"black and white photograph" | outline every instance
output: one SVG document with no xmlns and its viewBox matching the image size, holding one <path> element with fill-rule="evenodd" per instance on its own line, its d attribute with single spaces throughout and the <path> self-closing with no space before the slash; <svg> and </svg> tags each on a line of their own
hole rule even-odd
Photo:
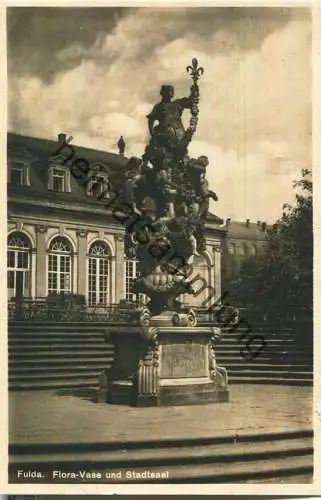
<svg viewBox="0 0 321 500">
<path fill-rule="evenodd" d="M 7 167 L 7 244 L 8 432 L 8 482 L 14 492 L 36 493 L 47 486 L 50 493 L 75 492 L 69 488 L 91 485 L 115 492 L 120 485 L 141 486 L 146 492 L 173 485 L 259 485 L 314 485 L 314 346 L 313 273 L 312 42 L 313 10 L 311 5 L 261 6 L 146 5 L 130 6 L 10 6 L 6 7 L 7 91 L 6 163 Z"/>
</svg>

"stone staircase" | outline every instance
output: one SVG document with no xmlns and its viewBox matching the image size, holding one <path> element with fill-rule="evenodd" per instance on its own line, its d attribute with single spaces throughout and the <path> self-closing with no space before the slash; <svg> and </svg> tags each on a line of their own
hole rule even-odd
<svg viewBox="0 0 321 500">
<path fill-rule="evenodd" d="M 42 473 L 42 479 L 29 478 L 27 482 L 79 483 L 83 482 L 100 483 L 154 483 L 259 483 L 264 482 L 283 483 L 312 483 L 313 469 L 313 434 L 310 429 L 297 431 L 236 435 L 226 435 L 215 437 L 191 439 L 167 439 L 125 442 L 12 444 L 9 448 L 9 482 L 21 482 L 17 477 L 17 470 L 36 470 Z M 151 473 L 169 472 L 167 478 L 146 478 L 139 476 L 147 470 Z M 96 476 L 82 477 L 86 471 L 94 471 Z M 63 471 L 63 476 L 54 475 L 52 471 Z M 128 477 L 128 471 L 134 471 L 136 475 Z M 109 477 L 104 476 L 107 470 Z"/>
<path fill-rule="evenodd" d="M 9 389 L 17 390 L 24 389 L 39 389 L 85 387 L 97 385 L 100 371 L 112 363 L 113 355 L 113 346 L 106 345 L 103 334 L 106 326 L 101 323 L 38 323 L 14 322 L 9 325 L 8 343 L 9 347 Z"/>
<path fill-rule="evenodd" d="M 296 334 L 291 328 L 272 327 L 267 325 L 255 328 L 251 334 L 243 337 L 246 333 L 245 329 L 229 333 L 228 329 L 217 346 L 216 353 L 218 363 L 227 368 L 229 375 L 230 383 L 263 383 L 303 385 L 311 385 L 313 381 L 313 360 L 312 331 L 307 331 L 305 336 Z M 246 344 L 250 337 L 252 339 L 248 348 Z M 266 340 L 264 347 L 260 350 L 263 344 L 262 339 Z M 311 342 L 306 341 L 311 338 Z"/>
<path fill-rule="evenodd" d="M 45 323 L 11 322 L 9 326 L 9 389 L 14 390 L 46 389 L 82 387 L 97 387 L 99 374 L 103 368 L 110 366 L 113 358 L 113 346 L 105 344 L 103 335 L 106 325 L 101 323 Z M 266 345 L 256 359 L 245 359 L 241 352 L 245 345 L 247 339 L 241 340 L 242 332 L 240 328 L 237 332 L 226 333 L 216 348 L 217 362 L 228 369 L 230 383 L 261 383 L 311 385 L 313 375 L 312 348 L 293 340 L 293 332 L 288 329 L 273 329 L 266 327 L 255 330 L 255 334 L 262 335 L 266 340 Z M 260 346 L 261 340 L 252 341 L 251 348 L 255 349 L 255 342 Z M 312 335 L 309 331 L 307 335 Z"/>
</svg>

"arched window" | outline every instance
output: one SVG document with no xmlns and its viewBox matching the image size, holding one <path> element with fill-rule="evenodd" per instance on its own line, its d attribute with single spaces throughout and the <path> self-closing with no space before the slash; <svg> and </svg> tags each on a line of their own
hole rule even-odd
<svg viewBox="0 0 321 500">
<path fill-rule="evenodd" d="M 63 237 L 57 237 L 52 240 L 49 248 L 48 265 L 48 293 L 70 293 L 72 288 L 72 249 L 68 240 Z"/>
<path fill-rule="evenodd" d="M 91 246 L 89 250 L 88 284 L 88 293 L 89 305 L 107 305 L 110 301 L 110 254 L 108 246 L 104 241 L 96 241 Z"/>
<path fill-rule="evenodd" d="M 7 287 L 8 285 L 8 293 L 9 297 L 15 297 L 30 296 L 31 286 L 31 244 L 29 238 L 24 234 L 19 232 L 13 232 L 8 238 L 7 262 L 8 278 Z"/>
</svg>

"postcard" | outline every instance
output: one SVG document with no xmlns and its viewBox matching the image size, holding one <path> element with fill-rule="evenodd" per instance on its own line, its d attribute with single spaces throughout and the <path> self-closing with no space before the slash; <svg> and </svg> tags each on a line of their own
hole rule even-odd
<svg viewBox="0 0 321 500">
<path fill-rule="evenodd" d="M 7 291 L 4 307 L 7 313 L 8 422 L 6 484 L 8 493 L 29 495 L 96 493 L 249 493 L 306 494 L 318 491 L 318 434 L 321 406 L 317 399 L 316 281 L 317 211 L 313 212 L 318 177 L 312 140 L 317 130 L 313 99 L 317 76 L 314 47 L 318 11 L 310 4 L 163 4 L 80 4 L 31 6 L 7 5 L 4 15 L 7 64 L 7 104 L 5 144 L 7 230 L 2 239 L 5 244 Z"/>
</svg>

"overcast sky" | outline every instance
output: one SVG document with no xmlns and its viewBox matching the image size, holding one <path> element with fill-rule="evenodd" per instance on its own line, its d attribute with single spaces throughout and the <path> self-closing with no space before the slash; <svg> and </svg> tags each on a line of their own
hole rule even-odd
<svg viewBox="0 0 321 500">
<path fill-rule="evenodd" d="M 218 215 L 225 218 L 273 221 L 282 214 L 282 204 L 293 200 L 292 181 L 298 177 L 302 168 L 311 168 L 311 22 L 309 10 L 302 8 L 94 8 L 8 8 L 9 131 L 55 140 L 59 131 L 74 136 L 74 144 L 116 152 L 116 144 L 120 135 L 124 136 L 127 146 L 126 155 L 141 155 L 148 140 L 146 115 L 159 99 L 160 84 L 172 83 L 177 97 L 188 95 L 191 81 L 185 70 L 193 57 L 197 57 L 205 72 L 200 81 L 200 111 L 198 128 L 189 150 L 191 155 L 205 154 L 211 159 L 207 178 L 220 199 L 210 207 Z"/>
</svg>

